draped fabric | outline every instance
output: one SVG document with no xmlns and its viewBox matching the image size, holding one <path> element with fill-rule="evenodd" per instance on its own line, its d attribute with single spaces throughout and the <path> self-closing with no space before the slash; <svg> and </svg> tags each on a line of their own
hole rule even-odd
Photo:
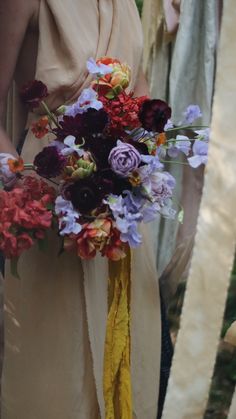
<svg viewBox="0 0 236 419">
<path fill-rule="evenodd" d="M 236 146 L 234 135 L 234 118 L 236 102 L 236 86 L 235 73 L 236 61 L 234 52 L 236 36 L 235 22 L 236 12 L 234 0 L 228 0 L 224 6 L 216 81 L 216 89 L 214 99 L 208 164 L 206 170 L 205 181 L 197 227 L 197 231 L 190 273 L 188 281 L 181 321 L 181 326 L 178 336 L 163 416 L 163 419 L 199 419 L 203 417 L 205 409 L 218 346 L 231 270 L 233 265 L 236 236 L 236 218 L 235 214 L 236 192 L 235 164 Z M 235 399 L 234 397 L 229 418 L 235 418 Z"/>
<path fill-rule="evenodd" d="M 108 262 L 100 256 L 90 262 L 82 261 L 73 254 L 64 254 L 58 258 L 57 238 L 52 234 L 49 238 L 48 250 L 42 254 L 35 247 L 23 255 L 19 264 L 20 282 L 12 277 L 7 266 L 5 285 L 5 357 L 3 369 L 1 419 L 7 419 L 66 419 L 93 419 L 104 418 L 103 379 L 103 362 L 107 312 Z M 39 37 L 36 77 L 48 85 L 49 90 L 48 105 L 53 109 L 62 104 L 76 99 L 84 87 L 88 86 L 89 80 L 86 69 L 86 60 L 91 56 L 111 55 L 127 62 L 131 67 L 133 76 L 130 88 L 134 87 L 140 64 L 142 49 L 142 30 L 134 0 L 71 0 L 67 2 L 60 0 L 40 0 Z M 160 311 L 159 292 L 151 234 L 146 227 L 143 231 L 144 238 L 142 247 L 134 251 L 131 269 L 131 348 L 133 417 L 139 419 L 155 419 L 157 414 L 161 341 Z M 24 144 L 22 154 L 25 161 L 31 161 L 34 155 L 48 142 L 49 138 L 41 142 L 36 140 L 29 131 Z M 23 119 L 19 116 L 21 111 L 12 95 L 10 104 L 11 110 L 18 110 L 8 120 L 8 126 L 16 145 Z M 39 115 L 29 114 L 27 127 Z"/>
<path fill-rule="evenodd" d="M 206 1 L 182 0 L 178 32 L 176 36 L 167 33 L 163 4 L 163 0 L 145 0 L 144 5 L 143 25 L 144 29 L 144 44 L 146 48 L 144 59 L 144 69 L 149 79 L 152 96 L 166 100 L 170 103 L 173 112 L 172 118 L 175 123 L 182 120 L 182 113 L 189 104 L 198 104 L 202 110 L 203 116 L 202 123 L 208 125 L 210 121 L 216 58 L 216 47 L 218 36 L 218 13 L 217 2 L 213 0 Z M 188 268 L 188 263 L 190 259 L 190 254 L 189 250 L 192 246 L 202 189 L 203 179 L 202 169 L 194 170 L 187 168 L 183 170 L 181 166 L 172 165 L 168 168 L 177 179 L 176 198 L 183 206 L 185 210 L 184 225 L 179 228 L 178 222 L 159 220 L 153 230 L 158 238 L 157 259 L 157 264 L 160 275 L 175 253 L 173 261 L 168 267 L 168 279 L 165 271 L 165 283 L 163 293 L 168 294 L 167 286 L 174 291 L 174 283 L 177 283 L 184 270 Z"/>
</svg>

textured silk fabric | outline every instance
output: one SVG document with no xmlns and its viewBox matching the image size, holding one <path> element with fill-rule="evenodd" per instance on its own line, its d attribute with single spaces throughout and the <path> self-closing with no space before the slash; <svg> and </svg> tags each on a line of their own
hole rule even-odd
<svg viewBox="0 0 236 419">
<path fill-rule="evenodd" d="M 22 256 L 19 265 L 20 281 L 12 277 L 7 269 L 5 284 L 5 357 L 3 369 L 1 419 L 95 419 L 104 418 L 103 382 L 103 364 L 107 311 L 108 266 L 106 259 L 100 257 L 88 262 L 82 262 L 73 254 L 64 254 L 58 258 L 58 239 L 51 234 L 48 251 L 40 254 L 36 246 Z M 87 86 L 89 81 L 86 70 L 86 59 L 92 56 L 111 55 L 129 63 L 133 71 L 132 89 L 140 64 L 142 49 L 142 30 L 134 0 L 71 0 L 67 2 L 60 0 L 41 0 L 39 25 L 40 30 L 36 77 L 47 83 L 50 93 L 47 104 L 54 109 L 66 100 L 70 102 L 77 98 L 82 88 Z M 159 294 L 154 255 L 149 232 L 145 227 L 143 247 L 134 252 L 131 270 L 131 339 L 132 343 L 131 356 L 133 403 L 133 419 L 155 419 L 157 412 L 161 341 L 160 311 Z M 30 161 L 48 140 L 42 142 L 35 139 L 29 131 L 24 145 L 23 154 L 25 161 Z M 38 116 L 30 114 L 29 121 Z"/>
<path fill-rule="evenodd" d="M 236 218 L 235 214 L 236 192 L 235 159 L 236 154 L 235 129 L 236 85 L 235 72 L 236 62 L 235 51 L 236 30 L 235 25 L 236 17 L 235 0 L 228 0 L 224 5 L 220 44 L 213 111 L 212 130 L 209 153 L 209 160 L 206 171 L 204 188 L 197 228 L 197 232 L 190 274 L 187 287 L 181 322 L 181 328 L 178 336 L 163 416 L 163 419 L 199 419 L 203 417 L 206 405 L 220 334 L 226 299 L 229 280 L 234 257 L 236 233 Z M 232 413 L 235 408 L 233 404 Z"/>
</svg>

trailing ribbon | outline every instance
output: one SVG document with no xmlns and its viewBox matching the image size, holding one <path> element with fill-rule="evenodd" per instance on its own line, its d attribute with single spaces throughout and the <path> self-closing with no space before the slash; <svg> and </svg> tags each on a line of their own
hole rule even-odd
<svg viewBox="0 0 236 419">
<path fill-rule="evenodd" d="M 131 253 L 128 246 L 125 250 L 127 256 L 123 259 L 117 262 L 109 261 L 108 305 L 109 310 L 107 323 L 105 347 L 104 362 L 104 374 L 103 385 L 106 415 L 106 419 L 132 419 L 131 373 L 130 370 L 130 300 L 131 278 Z"/>
</svg>

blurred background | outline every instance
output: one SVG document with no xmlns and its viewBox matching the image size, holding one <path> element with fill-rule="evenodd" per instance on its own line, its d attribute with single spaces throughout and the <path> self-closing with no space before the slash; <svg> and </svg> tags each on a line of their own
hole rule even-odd
<svg viewBox="0 0 236 419">
<path fill-rule="evenodd" d="M 211 117 L 211 105 L 214 92 L 215 70 L 217 59 L 217 51 L 220 29 L 223 1 L 219 0 L 189 0 L 184 2 L 167 0 L 135 0 L 142 20 L 144 32 L 144 68 L 149 84 L 152 97 L 165 99 L 171 104 L 174 118 L 178 119 L 182 109 L 192 103 L 198 104 L 202 108 L 204 117 L 203 124 L 209 124 Z M 192 249 L 204 176 L 201 170 L 194 174 L 179 169 L 174 173 L 177 177 L 181 186 L 177 193 L 177 197 L 184 207 L 188 217 L 183 226 L 159 220 L 154 231 L 154 241 L 156 240 L 157 267 L 160 277 L 162 293 L 164 297 L 171 331 L 172 342 L 175 344 L 180 324 L 180 319 Z M 226 419 L 236 383 L 236 341 L 230 337 L 229 329 L 236 320 L 236 261 L 235 261 L 230 284 L 218 352 L 205 419 Z M 183 70 L 191 64 L 191 80 Z M 202 78 L 206 78 L 206 86 L 202 85 Z M 179 94 L 183 89 L 185 94 Z M 191 206 L 188 199 L 192 201 Z"/>
</svg>

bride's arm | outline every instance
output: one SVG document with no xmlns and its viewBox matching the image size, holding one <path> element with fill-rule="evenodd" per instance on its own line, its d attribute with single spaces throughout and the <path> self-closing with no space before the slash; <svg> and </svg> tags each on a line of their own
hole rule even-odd
<svg viewBox="0 0 236 419">
<path fill-rule="evenodd" d="M 19 53 L 29 23 L 37 9 L 38 0 L 0 0 L 0 152 L 7 152 L 17 156 L 17 153 L 14 147 L 6 133 L 3 127 L 4 112 L 8 91 L 12 82 Z"/>
</svg>

